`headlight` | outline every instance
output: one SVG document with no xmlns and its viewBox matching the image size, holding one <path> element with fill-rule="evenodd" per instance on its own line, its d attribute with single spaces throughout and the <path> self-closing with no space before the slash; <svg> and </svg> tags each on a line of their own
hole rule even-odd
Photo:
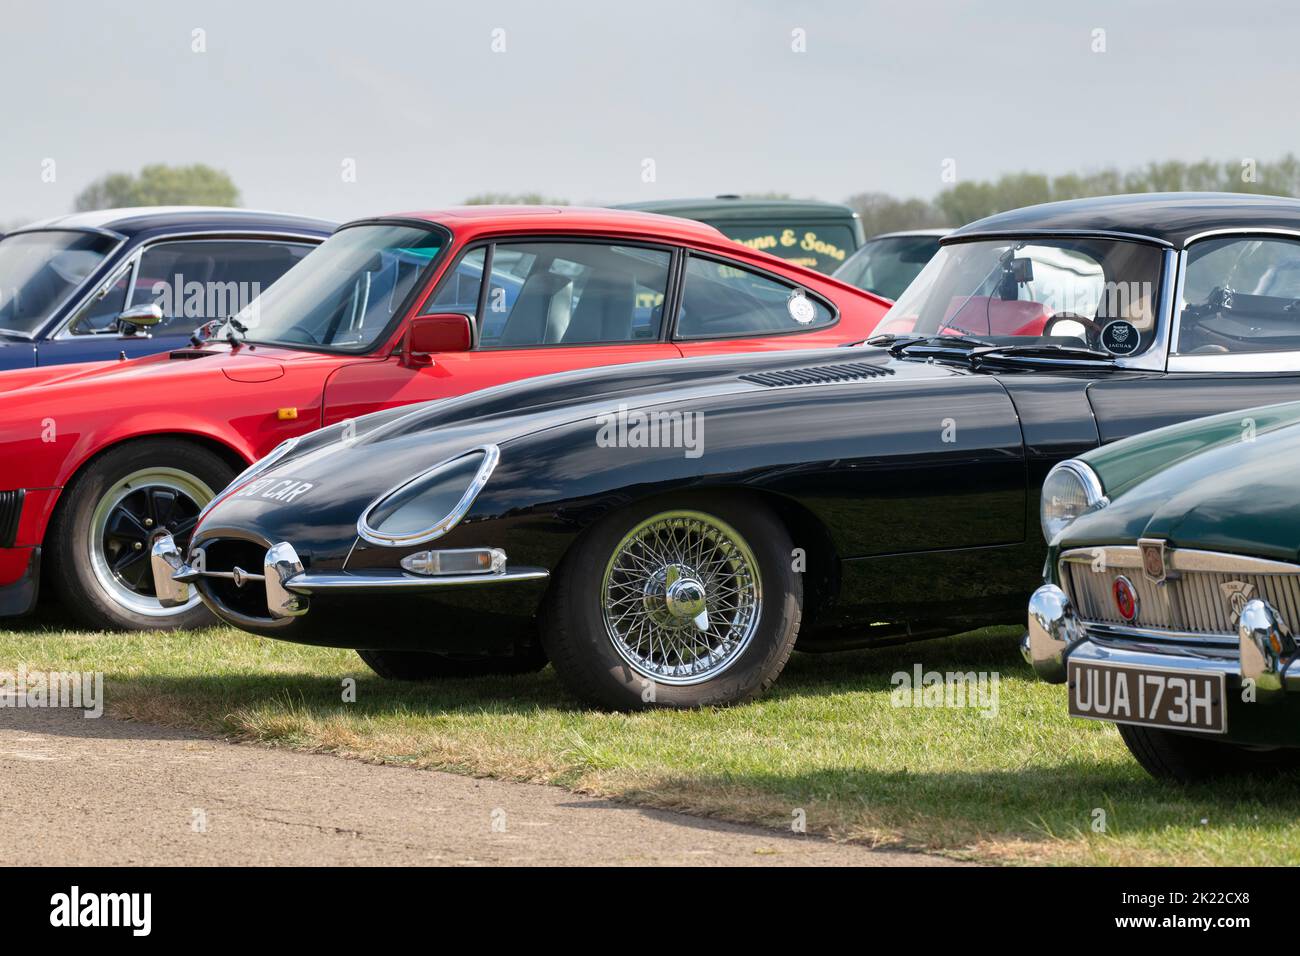
<svg viewBox="0 0 1300 956">
<path fill-rule="evenodd" d="M 1042 489 L 1040 508 L 1040 517 L 1043 536 L 1049 543 L 1062 531 L 1080 516 L 1108 504 L 1108 499 L 1104 495 L 1100 481 L 1094 471 L 1082 461 L 1072 459 L 1057 464 L 1049 472 Z"/>
<path fill-rule="evenodd" d="M 467 512 L 499 461 L 499 449 L 492 445 L 476 448 L 441 463 L 386 492 L 367 507 L 358 521 L 358 533 L 365 541 L 384 546 L 410 546 L 438 538 L 453 528 Z"/>
</svg>

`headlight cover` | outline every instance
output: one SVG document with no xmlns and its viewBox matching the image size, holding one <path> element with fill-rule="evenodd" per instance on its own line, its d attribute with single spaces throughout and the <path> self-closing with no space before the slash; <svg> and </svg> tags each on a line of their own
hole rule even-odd
<svg viewBox="0 0 1300 956">
<path fill-rule="evenodd" d="M 380 546 L 407 547 L 433 540 L 447 533 L 462 519 L 489 478 L 499 459 L 499 449 L 494 445 L 477 447 L 445 461 L 411 478 L 381 495 L 364 510 L 356 526 L 361 539 Z"/>
<path fill-rule="evenodd" d="M 1040 503 L 1040 521 L 1045 540 L 1049 543 L 1080 516 L 1109 504 L 1095 472 L 1084 462 L 1072 459 L 1059 463 L 1050 470 L 1043 485 Z"/>
</svg>

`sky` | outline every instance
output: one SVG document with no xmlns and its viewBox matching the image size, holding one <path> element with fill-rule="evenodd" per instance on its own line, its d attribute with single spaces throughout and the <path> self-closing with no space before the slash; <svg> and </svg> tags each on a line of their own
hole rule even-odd
<svg viewBox="0 0 1300 956">
<path fill-rule="evenodd" d="M 4 0 L 0 12 L 0 222 L 14 223 L 69 211 L 78 192 L 95 178 L 154 162 L 210 164 L 231 174 L 246 205 L 339 219 L 452 205 L 475 193 L 532 191 L 589 204 L 770 190 L 837 201 L 864 190 L 930 198 L 946 184 L 1024 170 L 1056 174 L 1170 159 L 1271 160 L 1299 148 L 1300 3 L 1178 0 L 852 2 L 848 0 L 604 0 L 505 2 L 229 0 L 99 2 Z"/>
</svg>

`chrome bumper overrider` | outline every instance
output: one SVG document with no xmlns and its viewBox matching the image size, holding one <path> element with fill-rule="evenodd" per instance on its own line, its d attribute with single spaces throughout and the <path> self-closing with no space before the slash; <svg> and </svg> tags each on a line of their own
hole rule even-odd
<svg viewBox="0 0 1300 956">
<path fill-rule="evenodd" d="M 1046 585 L 1036 590 L 1029 603 L 1028 630 L 1021 644 L 1022 655 L 1042 680 L 1053 683 L 1065 683 L 1067 672 L 1066 663 L 1071 657 L 1179 669 L 1221 671 L 1254 682 L 1259 697 L 1277 696 L 1287 692 L 1300 692 L 1300 664 L 1296 664 L 1297 644 L 1281 614 L 1265 600 L 1253 599 L 1246 603 L 1239 617 L 1237 655 L 1217 656 L 1198 654 L 1191 649 L 1139 643 L 1119 647 L 1114 641 L 1093 639 L 1105 636 L 1107 629 L 1080 621 L 1065 591 L 1054 585 Z"/>
<path fill-rule="evenodd" d="M 180 606 L 190 601 L 190 586 L 204 577 L 227 579 L 242 587 L 245 582 L 260 582 L 265 589 L 269 613 L 276 618 L 296 617 L 308 613 L 310 595 L 321 593 L 378 593 L 431 591 L 450 587 L 544 580 L 550 573 L 542 568 L 506 568 L 488 573 L 424 576 L 398 571 L 335 572 L 307 573 L 292 544 L 281 542 L 266 550 L 261 573 L 245 571 L 237 567 L 230 571 L 212 571 L 188 565 L 171 536 L 164 535 L 156 539 L 151 551 L 151 569 L 158 601 L 165 607 Z"/>
</svg>

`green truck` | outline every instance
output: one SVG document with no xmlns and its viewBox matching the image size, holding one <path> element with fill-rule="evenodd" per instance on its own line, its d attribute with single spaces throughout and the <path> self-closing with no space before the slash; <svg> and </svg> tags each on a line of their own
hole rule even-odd
<svg viewBox="0 0 1300 956">
<path fill-rule="evenodd" d="M 848 206 L 811 200 L 746 199 L 736 195 L 721 195 L 714 198 L 661 200 L 625 204 L 614 207 L 664 214 L 706 222 L 737 242 L 828 274 L 834 272 L 865 240 L 860 216 Z"/>
</svg>

